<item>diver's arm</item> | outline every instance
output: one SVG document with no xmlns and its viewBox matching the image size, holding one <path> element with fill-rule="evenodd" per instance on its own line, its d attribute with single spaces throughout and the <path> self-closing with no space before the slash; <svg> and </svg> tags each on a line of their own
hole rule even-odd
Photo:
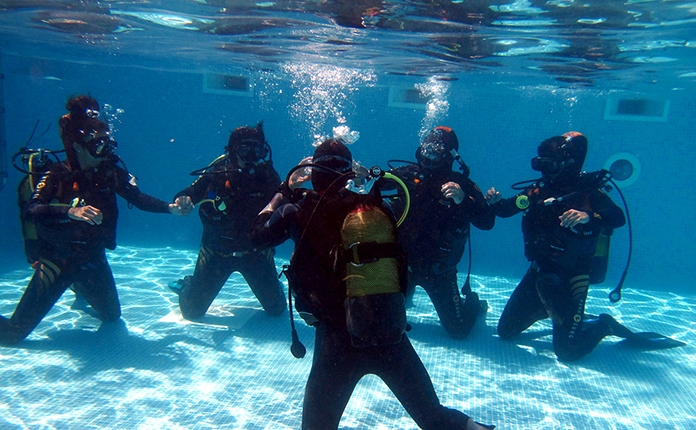
<svg viewBox="0 0 696 430">
<path fill-rule="evenodd" d="M 139 209 L 144 211 L 156 213 L 168 213 L 179 214 L 176 209 L 177 205 L 168 203 L 162 200 L 144 193 L 138 188 L 135 177 L 120 167 L 115 167 L 116 177 L 115 192 Z M 173 211 L 171 207 L 175 207 Z"/>
<path fill-rule="evenodd" d="M 596 214 L 595 218 L 601 218 L 602 226 L 611 229 L 619 228 L 626 223 L 626 219 L 624 213 L 613 201 L 607 194 L 600 190 L 598 190 L 590 194 L 590 205 L 592 206 L 594 214 Z"/>
<path fill-rule="evenodd" d="M 589 193 L 590 209 L 570 209 L 565 212 L 559 217 L 561 226 L 572 229 L 586 236 L 595 236 L 599 235 L 603 228 L 612 230 L 625 224 L 625 218 L 623 213 L 603 191 L 598 190 Z"/>
<path fill-rule="evenodd" d="M 291 203 L 288 193 L 292 193 L 284 182 L 281 186 L 280 190 L 263 210 L 259 214 L 252 225 L 250 236 L 252 244 L 256 247 L 273 247 L 281 244 L 291 237 L 291 230 L 296 218 L 297 213 L 300 209 L 298 205 Z"/>
<path fill-rule="evenodd" d="M 463 190 L 465 194 L 465 197 L 461 204 L 466 206 L 472 224 L 480 230 L 490 230 L 494 227 L 496 214 L 494 212 L 488 204 L 479 187 L 472 180 L 467 180 L 464 185 Z"/>
<path fill-rule="evenodd" d="M 494 203 L 490 204 L 490 207 L 493 213 L 498 217 L 506 218 L 511 217 L 521 212 L 526 208 L 525 204 L 529 204 L 529 199 L 525 190 L 517 195 L 506 199 L 501 199 Z"/>
<path fill-rule="evenodd" d="M 212 181 L 215 175 L 213 174 L 201 174 L 191 185 L 175 194 L 173 200 L 176 201 L 176 199 L 185 196 L 187 196 L 191 198 L 193 204 L 197 204 L 204 199 L 204 195 L 209 183 Z"/>
</svg>

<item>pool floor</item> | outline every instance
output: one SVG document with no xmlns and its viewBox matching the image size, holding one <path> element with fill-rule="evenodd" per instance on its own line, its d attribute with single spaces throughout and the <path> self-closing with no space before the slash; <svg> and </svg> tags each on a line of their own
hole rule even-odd
<svg viewBox="0 0 696 430">
<path fill-rule="evenodd" d="M 123 314 L 121 322 L 104 324 L 83 310 L 71 309 L 75 295 L 68 291 L 30 337 L 14 347 L 0 347 L 0 429 L 300 429 L 304 385 L 312 362 L 313 331 L 297 318 L 299 335 L 309 352 L 301 361 L 289 354 L 290 334 L 287 312 L 279 317 L 266 316 L 239 274 L 233 274 L 204 319 L 195 323 L 181 319 L 176 295 L 167 288 L 168 282 L 192 273 L 197 252 L 160 248 L 122 247 L 108 254 L 120 293 Z M 621 303 L 610 305 L 604 284 L 591 291 L 586 310 L 594 315 L 605 311 L 633 330 L 658 332 L 688 343 L 685 347 L 656 351 L 639 351 L 612 338 L 605 339 L 589 356 L 571 365 L 558 362 L 553 354 L 549 322 L 538 323 L 513 342 L 499 340 L 495 324 L 517 280 L 474 276 L 472 286 L 490 305 L 489 311 L 466 340 L 451 340 L 441 327 L 427 295 L 419 288 L 408 314 L 412 329 L 408 335 L 428 370 L 443 405 L 461 410 L 481 422 L 496 424 L 499 429 L 696 429 L 696 374 L 694 316 L 696 297 L 626 288 Z M 360 382 L 343 414 L 340 429 L 413 429 L 418 428 L 380 379 L 370 375 Z M 0 312 L 9 318 L 33 272 L 29 268 L 0 275 Z"/>
</svg>

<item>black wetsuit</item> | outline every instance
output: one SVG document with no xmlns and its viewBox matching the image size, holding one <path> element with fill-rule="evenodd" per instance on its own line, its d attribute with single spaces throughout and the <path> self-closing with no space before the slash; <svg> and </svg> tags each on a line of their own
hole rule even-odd
<svg viewBox="0 0 696 430">
<path fill-rule="evenodd" d="M 526 257 L 532 264 L 512 294 L 499 320 L 498 331 L 501 338 L 508 339 L 515 337 L 537 321 L 551 317 L 553 325 L 553 347 L 558 358 L 563 361 L 576 360 L 590 353 L 603 338 L 612 333 L 609 325 L 597 319 L 588 320 L 584 313 L 585 304 L 589 287 L 589 275 L 600 232 L 604 228 L 610 231 L 625 224 L 624 214 L 605 193 L 595 187 L 587 187 L 582 184 L 589 178 L 584 176 L 563 187 L 549 186 L 541 182 L 531 185 L 515 196 L 501 201 L 491 206 L 499 217 L 509 217 L 524 211 L 522 223 Z M 569 209 L 586 212 L 591 220 L 586 224 L 579 224 L 570 229 L 560 225 L 559 217 Z M 544 204 L 545 199 L 564 197 L 560 203 Z"/>
<path fill-rule="evenodd" d="M 135 178 L 122 168 L 111 163 L 104 163 L 94 170 L 71 172 L 67 166 L 61 163 L 52 166 L 49 171 L 36 186 L 36 190 L 26 206 L 24 215 L 36 224 L 39 241 L 39 265 L 11 318 L 0 317 L 0 343 L 9 344 L 17 343 L 30 334 L 71 284 L 75 292 L 83 296 L 95 311 L 106 321 L 113 321 L 120 318 L 121 310 L 114 279 L 105 254 L 105 249 L 115 249 L 118 212 L 116 193 L 140 209 L 151 212 L 169 213 L 168 203 L 141 192 L 135 182 Z M 94 225 L 69 218 L 68 213 L 71 206 L 83 206 L 90 205 L 100 210 L 103 216 L 102 224 Z"/>
<path fill-rule="evenodd" d="M 241 273 L 266 312 L 272 315 L 282 314 L 286 308 L 285 296 L 277 276 L 274 259 L 275 249 L 268 247 L 255 247 L 250 243 L 249 232 L 255 218 L 273 196 L 281 181 L 271 162 L 242 169 L 223 161 L 203 174 L 191 185 L 178 193 L 175 197 L 189 196 L 195 204 L 199 204 L 199 213 L 203 226 L 203 236 L 194 275 L 186 278 L 179 295 L 179 302 L 183 317 L 194 320 L 203 316 L 230 276 L 235 271 Z"/>
<path fill-rule="evenodd" d="M 321 202 L 315 212 L 320 196 L 313 191 L 308 192 L 290 202 L 292 193 L 286 188 L 285 193 L 276 194 L 270 206 L 274 211 L 261 213 L 254 224 L 254 240 L 271 246 L 279 244 L 292 237 L 296 244 L 290 275 L 298 310 L 306 320 L 316 327 L 315 357 L 306 387 L 302 423 L 302 429 L 335 429 L 358 381 L 367 374 L 375 374 L 385 382 L 418 425 L 425 429 L 465 429 L 468 418 L 464 413 L 446 408 L 440 404 L 427 371 L 404 333 L 400 342 L 392 345 L 353 347 L 347 327 L 345 307 L 346 287 L 339 271 L 335 270 L 331 250 L 341 242 L 340 230 L 344 219 L 357 200 L 365 197 L 343 190 Z"/>
<path fill-rule="evenodd" d="M 394 169 L 391 173 L 403 180 L 410 192 L 411 206 L 407 217 L 400 228 L 400 239 L 408 254 L 409 270 L 409 286 L 407 294 L 410 298 L 414 293 L 416 285 L 420 285 L 428 294 L 438 314 L 442 325 L 451 337 L 460 338 L 467 336 L 473 328 L 480 309 L 479 297 L 474 291 L 464 291 L 467 300 L 462 300 L 457 281 L 457 265 L 463 255 L 471 224 L 482 230 L 489 230 L 493 228 L 496 215 L 491 211 L 478 186 L 466 175 L 450 170 L 449 167 L 435 170 L 425 170 L 416 165 L 411 165 Z M 456 182 L 465 194 L 464 200 L 458 206 L 453 200 L 442 196 L 441 186 L 448 182 Z M 397 213 L 404 208 L 396 207 Z"/>
</svg>

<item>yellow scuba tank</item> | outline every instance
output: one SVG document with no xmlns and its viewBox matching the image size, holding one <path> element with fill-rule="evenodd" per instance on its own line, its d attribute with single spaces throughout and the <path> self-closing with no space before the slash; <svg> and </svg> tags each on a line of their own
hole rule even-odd
<svg viewBox="0 0 696 430">
<path fill-rule="evenodd" d="M 346 321 L 352 344 L 357 347 L 391 344 L 400 342 L 406 327 L 405 299 L 402 288 L 401 263 L 401 250 L 397 242 L 396 226 L 390 217 L 377 205 L 367 203 L 358 205 L 346 217 L 341 228 L 343 262 L 345 263 L 345 273 L 346 297 L 345 301 Z"/>
<path fill-rule="evenodd" d="M 351 264 L 346 264 L 346 281 L 347 297 L 363 296 L 371 294 L 400 292 L 398 269 L 398 262 L 396 258 L 376 258 L 368 255 L 367 261 L 362 261 L 359 252 L 361 244 L 374 243 L 390 244 L 395 242 L 396 236 L 395 230 L 392 222 L 384 212 L 376 207 L 361 205 L 346 216 L 342 228 L 342 243 L 345 251 L 352 257 Z"/>
<path fill-rule="evenodd" d="M 604 281 L 607 274 L 611 232 L 604 228 L 603 227 L 599 235 L 597 245 L 593 259 L 589 276 L 589 280 L 590 284 L 598 284 Z"/>
</svg>

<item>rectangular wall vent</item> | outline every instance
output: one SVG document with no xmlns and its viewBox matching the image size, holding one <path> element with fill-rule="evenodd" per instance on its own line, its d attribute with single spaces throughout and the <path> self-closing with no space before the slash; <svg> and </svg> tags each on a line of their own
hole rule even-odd
<svg viewBox="0 0 696 430">
<path fill-rule="evenodd" d="M 388 106 L 393 107 L 417 109 L 426 109 L 426 106 L 430 99 L 430 98 L 424 95 L 419 89 L 411 87 L 412 88 L 390 87 L 389 96 L 389 101 Z"/>
<path fill-rule="evenodd" d="M 667 121 L 669 111 L 670 101 L 666 100 L 635 98 L 631 99 L 623 98 L 611 98 L 607 100 L 604 119 L 609 120 L 647 121 L 658 122 L 663 122 Z"/>
<path fill-rule="evenodd" d="M 204 74 L 203 79 L 203 90 L 205 93 L 224 94 L 249 97 L 253 96 L 253 88 L 250 77 L 238 75 L 212 74 Z"/>
</svg>

